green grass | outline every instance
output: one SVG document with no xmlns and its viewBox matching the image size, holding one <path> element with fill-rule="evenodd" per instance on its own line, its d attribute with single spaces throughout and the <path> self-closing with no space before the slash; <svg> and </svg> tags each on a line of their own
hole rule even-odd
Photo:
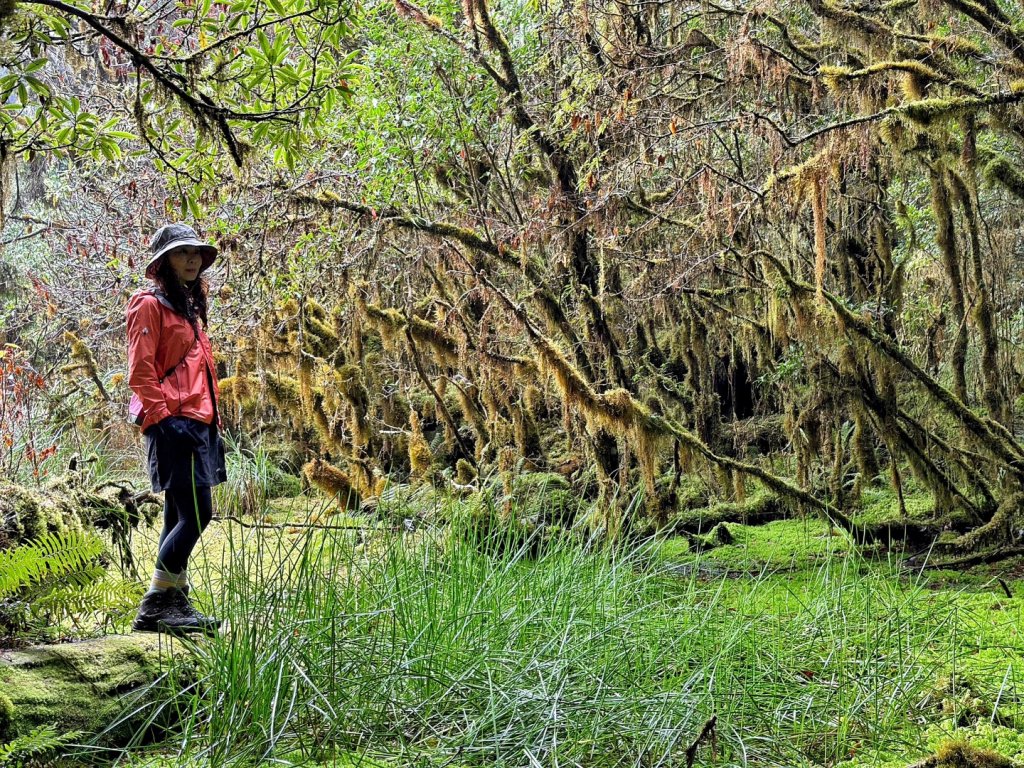
<svg viewBox="0 0 1024 768">
<path fill-rule="evenodd" d="M 214 501 L 216 509 L 223 515 L 250 516 L 259 514 L 273 498 L 297 496 L 301 489 L 301 481 L 296 477 L 289 475 L 274 465 L 267 450 L 259 445 L 253 448 L 243 448 L 243 440 L 237 440 L 224 433 L 225 455 L 227 470 L 227 482 L 214 488 Z"/>
<path fill-rule="evenodd" d="M 1006 750 L 1021 713 L 1021 610 L 1018 598 L 1000 597 L 990 584 L 939 588 L 889 562 L 867 562 L 818 522 L 811 520 L 732 528 L 737 542 L 694 557 L 672 543 L 652 545 L 639 553 L 585 552 L 560 539 L 539 551 L 517 533 L 508 547 L 479 548 L 479 540 L 450 531 L 401 533 L 222 529 L 221 556 L 210 550 L 192 566 L 200 583 L 216 584 L 213 611 L 229 620 L 230 630 L 195 645 L 193 659 L 168 674 L 157 720 L 178 720 L 181 730 L 157 747 L 170 764 L 205 766 L 351 764 L 363 754 L 380 763 L 435 765 L 685 765 L 685 751 L 710 716 L 717 715 L 717 765 L 739 765 L 906 764 L 946 738 L 967 733 Z M 711 763 L 709 744 L 699 758 Z"/>
</svg>

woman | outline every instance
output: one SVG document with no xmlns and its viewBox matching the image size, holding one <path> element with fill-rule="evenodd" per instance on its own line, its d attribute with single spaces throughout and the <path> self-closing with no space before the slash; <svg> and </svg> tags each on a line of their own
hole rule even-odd
<svg viewBox="0 0 1024 768">
<path fill-rule="evenodd" d="M 129 385 L 133 393 L 129 410 L 133 421 L 142 428 L 148 455 L 148 466 L 153 492 L 165 492 L 164 519 L 153 578 L 132 627 L 137 631 L 214 631 L 221 622 L 198 612 L 188 599 L 187 562 L 199 538 L 212 517 L 212 487 L 226 480 L 223 446 L 218 430 L 218 389 L 211 345 L 204 330 L 207 324 L 207 282 L 199 275 L 215 261 L 217 248 L 200 241 L 192 228 L 180 223 L 165 225 L 155 233 L 150 246 L 151 256 L 145 273 L 153 285 L 131 296 L 127 310 L 127 332 L 129 352 Z"/>
</svg>

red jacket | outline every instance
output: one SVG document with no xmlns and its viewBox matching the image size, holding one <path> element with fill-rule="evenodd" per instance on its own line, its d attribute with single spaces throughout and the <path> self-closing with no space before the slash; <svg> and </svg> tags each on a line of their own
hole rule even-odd
<svg viewBox="0 0 1024 768">
<path fill-rule="evenodd" d="M 128 384 L 133 393 L 129 409 L 131 416 L 141 415 L 140 425 L 143 431 L 170 415 L 180 415 L 211 424 L 216 416 L 216 403 L 220 400 L 211 344 L 199 321 L 195 330 L 186 318 L 176 312 L 163 296 L 149 291 L 139 291 L 130 298 L 127 308 L 127 331 L 129 362 Z"/>
</svg>

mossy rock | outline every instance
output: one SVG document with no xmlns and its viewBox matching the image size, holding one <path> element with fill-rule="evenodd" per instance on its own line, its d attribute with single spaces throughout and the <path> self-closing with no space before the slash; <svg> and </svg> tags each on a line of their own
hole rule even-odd
<svg viewBox="0 0 1024 768">
<path fill-rule="evenodd" d="M 922 768 L 1020 768 L 1021 764 L 992 750 L 976 747 L 965 741 L 957 740 L 944 743 L 932 757 L 927 758 L 916 765 Z"/>
<path fill-rule="evenodd" d="M 158 678 L 171 646 L 156 635 L 114 635 L 76 643 L 40 646 L 0 654 L 0 742 L 8 741 L 39 726 L 50 725 L 60 732 L 79 731 L 86 735 L 99 734 L 123 717 L 128 706 L 137 709 L 140 703 L 135 697 L 144 694 L 146 687 Z M 125 743 L 141 723 L 129 718 L 103 735 L 100 741 L 108 746 Z"/>
<path fill-rule="evenodd" d="M 9 483 L 0 483 L 0 549 L 24 541 L 36 539 L 49 532 L 58 532 L 68 529 L 81 530 L 83 526 L 82 510 L 74 505 L 65 497 Z"/>
<path fill-rule="evenodd" d="M 561 474 L 539 472 L 516 475 L 511 481 L 511 501 L 519 516 L 536 522 L 566 526 L 571 526 L 580 508 L 580 503 L 577 495 L 573 493 L 569 483 Z"/>
<path fill-rule="evenodd" d="M 293 498 L 299 495 L 302 491 L 302 480 L 297 476 L 279 469 L 275 467 L 271 467 L 268 473 L 267 480 L 266 495 L 268 499 L 285 498 Z"/>
<path fill-rule="evenodd" d="M 706 538 L 706 544 L 709 549 L 717 546 L 730 545 L 735 543 L 735 537 L 731 531 L 728 524 L 723 522 L 715 526 L 709 533 Z"/>
</svg>

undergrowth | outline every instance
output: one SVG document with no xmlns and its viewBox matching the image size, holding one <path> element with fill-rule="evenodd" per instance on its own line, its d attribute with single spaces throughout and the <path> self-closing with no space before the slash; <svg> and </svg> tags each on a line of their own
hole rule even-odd
<svg viewBox="0 0 1024 768">
<path fill-rule="evenodd" d="M 876 759 L 922 753 L 937 736 L 982 720 L 1005 725 L 1021 715 L 1016 690 L 1020 634 L 1011 664 L 998 674 L 964 649 L 998 644 L 977 599 L 903 574 L 897 562 L 870 563 L 812 525 L 815 557 L 780 570 L 785 558 L 770 559 L 741 577 L 715 574 L 710 555 L 687 555 L 690 568 L 681 571 L 656 541 L 633 553 L 585 550 L 564 537 L 536 547 L 517 533 L 503 547 L 480 547 L 480 537 L 425 529 L 414 532 L 282 531 L 271 533 L 231 528 L 217 578 L 223 589 L 211 609 L 228 622 L 221 636 L 195 642 L 193 660 L 166 675 L 161 705 L 147 714 L 154 721 L 179 723 L 179 730 L 162 745 L 130 748 L 128 758 L 142 761 L 155 750 L 173 765 L 349 764 L 361 757 L 401 765 L 686 765 L 686 751 L 711 716 L 716 716 L 715 737 L 699 747 L 710 765 L 828 765 L 870 754 Z M 1007 599 L 1001 617 L 1019 625 L 1020 606 Z M 738 530 L 738 545 L 767 547 Z M 845 556 L 816 557 L 831 546 Z"/>
</svg>

